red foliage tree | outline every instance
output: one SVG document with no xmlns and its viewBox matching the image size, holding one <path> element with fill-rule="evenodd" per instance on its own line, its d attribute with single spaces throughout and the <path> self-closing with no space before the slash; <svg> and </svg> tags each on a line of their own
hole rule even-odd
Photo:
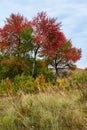
<svg viewBox="0 0 87 130">
<path fill-rule="evenodd" d="M 46 58 L 50 59 L 50 65 L 52 65 L 55 69 L 56 73 L 55 74 L 55 84 L 58 76 L 58 70 L 60 69 L 71 68 L 71 67 L 76 61 L 80 59 L 81 55 L 81 49 L 76 49 L 78 48 L 73 47 L 71 41 L 68 41 L 65 36 L 63 32 L 61 32 L 60 27 L 60 23 L 58 23 L 57 24 L 56 19 L 52 18 L 48 18 L 46 14 L 47 13 L 42 12 L 40 13 L 38 13 L 36 17 L 35 16 L 32 22 L 32 26 L 34 35 L 35 49 L 35 58 L 36 60 L 36 55 L 37 55 L 39 51 L 41 55 L 42 54 L 45 55 Z M 34 68 L 35 66 L 35 61 L 34 63 Z"/>
<path fill-rule="evenodd" d="M 28 28 L 32 30 L 33 34 L 33 51 L 34 53 L 32 69 L 32 76 L 34 76 L 35 64 L 35 63 L 37 56 L 41 55 L 45 57 L 50 60 L 49 64 L 53 66 L 55 69 L 55 82 L 56 82 L 58 75 L 58 70 L 62 69 L 71 68 L 74 63 L 81 58 L 81 49 L 76 49 L 78 48 L 73 47 L 71 41 L 68 41 L 65 36 L 63 32 L 60 29 L 61 24 L 56 22 L 56 19 L 52 18 L 48 18 L 48 17 L 45 12 L 40 12 L 42 13 L 38 13 L 36 17 L 34 17 L 32 21 L 29 22 L 27 19 L 22 16 L 18 14 L 17 15 L 13 14 L 11 14 L 10 18 L 7 18 L 4 27 L 0 29 L 0 42 L 1 48 L 4 52 L 8 51 L 12 53 L 14 52 L 17 47 L 18 49 L 18 53 L 15 55 L 21 55 L 19 54 L 21 50 L 26 48 L 26 51 L 32 45 L 28 44 L 29 46 L 25 47 L 27 44 L 21 48 L 20 46 L 22 42 L 28 43 L 28 40 L 31 41 L 32 37 L 31 32 L 28 30 L 25 29 Z"/>
<path fill-rule="evenodd" d="M 55 76 L 54 85 L 56 82 L 60 71 L 64 69 L 73 69 L 75 65 L 74 64 L 75 62 L 81 58 L 81 49 L 76 49 L 78 48 L 73 47 L 71 41 L 66 41 L 68 40 L 64 41 L 61 41 L 61 44 L 59 48 L 59 46 L 57 47 L 56 45 L 56 50 L 54 54 L 51 55 L 51 54 L 47 52 L 46 54 L 46 52 L 47 50 L 50 51 L 47 49 L 44 54 L 47 56 L 45 57 L 49 59 L 49 64 L 52 65 L 52 66 L 55 70 Z"/>
<path fill-rule="evenodd" d="M 52 54 L 51 55 L 55 53 L 56 48 L 56 44 L 58 46 L 60 46 L 61 42 L 59 39 L 60 39 L 59 30 L 60 32 L 60 23 L 56 23 L 56 19 L 52 18 L 48 18 L 45 12 L 40 12 L 42 13 L 38 13 L 36 17 L 35 16 L 31 22 L 32 27 L 34 36 L 34 62 L 33 66 L 32 75 L 34 74 L 34 70 L 35 66 L 36 56 L 39 54 L 48 53 Z M 49 49 L 49 51 L 46 50 Z"/>
<path fill-rule="evenodd" d="M 0 28 L 0 44 L 2 51 L 6 51 L 4 52 L 9 51 L 10 51 L 11 54 L 12 52 L 13 51 L 14 51 L 16 47 L 19 47 L 21 43 L 21 35 L 24 29 L 27 28 L 31 29 L 30 24 L 30 22 L 25 18 L 19 14 L 15 15 L 17 14 L 11 14 L 9 18 L 6 18 L 6 20 L 5 24 L 3 28 Z"/>
</svg>

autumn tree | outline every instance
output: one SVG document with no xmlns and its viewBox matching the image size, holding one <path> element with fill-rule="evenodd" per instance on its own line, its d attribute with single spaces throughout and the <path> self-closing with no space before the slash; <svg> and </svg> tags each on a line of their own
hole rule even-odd
<svg viewBox="0 0 87 130">
<path fill-rule="evenodd" d="M 11 14 L 9 18 L 6 18 L 5 25 L 1 28 L 0 29 L 0 47 L 1 51 L 0 56 L 2 57 L 0 61 L 0 74 L 4 76 L 0 76 L 3 78 L 6 78 L 4 77 L 8 76 L 12 78 L 17 74 L 21 74 L 26 72 L 24 71 L 31 69 L 30 66 L 29 62 L 25 61 L 28 59 L 28 61 L 30 60 L 32 49 L 33 51 L 33 38 L 32 29 L 30 23 L 26 18 L 19 14 Z"/>
<path fill-rule="evenodd" d="M 59 46 L 57 47 L 56 45 L 56 50 L 54 54 L 51 54 L 47 52 L 46 54 L 46 52 L 47 50 L 50 51 L 47 49 L 44 54 L 46 55 L 46 57 L 49 61 L 49 65 L 51 65 L 55 70 L 55 76 L 54 83 L 55 85 L 60 72 L 65 69 L 74 69 L 75 65 L 74 63 L 81 58 L 81 49 L 80 49 L 73 47 L 71 41 L 62 41 L 61 46 L 60 44 L 60 48 Z M 63 37 L 63 34 L 62 35 Z"/>
<path fill-rule="evenodd" d="M 41 56 L 42 52 L 43 52 L 44 48 L 47 48 L 47 46 L 50 51 L 47 52 L 52 53 L 53 50 L 53 53 L 55 48 L 56 50 L 55 46 L 56 48 L 55 44 L 59 44 L 58 45 L 60 44 L 58 40 L 57 33 L 59 32 L 60 28 L 60 23 L 56 23 L 56 19 L 52 18 L 48 18 L 48 17 L 45 12 L 40 12 L 42 13 L 38 13 L 36 17 L 35 16 L 31 22 L 31 25 L 33 30 L 34 40 L 34 60 L 32 70 L 32 77 L 34 74 L 35 66 L 36 58 L 40 56 L 39 55 Z"/>
<path fill-rule="evenodd" d="M 48 61 L 48 65 L 51 65 L 55 70 L 55 79 L 54 83 L 56 83 L 59 71 L 59 70 L 68 68 L 72 68 L 72 67 L 76 61 L 80 59 L 81 55 L 81 49 L 78 49 L 74 47 L 73 46 L 71 42 L 72 41 L 67 40 L 67 39 L 64 34 L 61 30 L 61 24 L 57 22 L 55 18 L 51 18 L 47 16 L 45 12 L 40 12 L 42 13 L 38 13 L 36 17 L 35 17 L 30 21 L 27 20 L 27 19 L 22 16 L 18 14 L 17 15 L 13 14 L 11 14 L 10 18 L 7 18 L 5 24 L 3 28 L 0 28 L 0 44 L 2 53 L 1 54 L 5 55 L 9 55 L 10 57 L 13 55 L 20 58 L 21 57 L 28 57 L 33 61 L 32 66 L 32 76 L 34 76 L 35 70 L 35 66 L 37 58 L 41 57 Z"/>
<path fill-rule="evenodd" d="M 38 13 L 36 17 L 35 16 L 32 22 L 32 26 L 34 35 L 34 41 L 35 45 L 34 52 L 34 61 L 32 74 L 33 76 L 34 72 L 36 56 L 37 55 L 40 53 L 40 55 L 46 56 L 44 57 L 47 59 L 49 59 L 49 65 L 53 65 L 52 66 L 55 70 L 55 79 L 54 83 L 56 83 L 58 75 L 59 70 L 68 68 L 72 68 L 75 62 L 80 59 L 81 55 L 81 49 L 76 49 L 78 48 L 73 47 L 71 41 L 67 40 L 63 32 L 61 31 L 60 26 L 61 24 L 56 22 L 56 19 L 52 18 L 47 18 L 49 17 L 45 14 L 47 13 L 42 12 L 40 13 Z"/>
<path fill-rule="evenodd" d="M 1 49 L 4 54 L 7 54 L 12 55 L 12 54 L 17 56 L 21 56 L 21 53 L 25 52 L 24 53 L 28 52 L 31 48 L 32 44 L 32 38 L 33 38 L 32 34 L 32 30 L 30 24 L 30 22 L 25 18 L 21 15 L 19 14 L 15 15 L 17 14 L 11 14 L 9 18 L 6 18 L 5 24 L 4 27 L 0 28 L 0 43 Z"/>
</svg>

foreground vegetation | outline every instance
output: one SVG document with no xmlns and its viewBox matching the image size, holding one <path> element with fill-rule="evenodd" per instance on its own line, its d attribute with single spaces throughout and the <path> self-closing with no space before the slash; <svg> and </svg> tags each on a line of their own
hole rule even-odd
<svg viewBox="0 0 87 130">
<path fill-rule="evenodd" d="M 20 93 L 14 97 L 10 96 L 5 98 L 5 97 L 0 99 L 0 129 L 3 130 L 87 130 L 87 104 L 86 102 L 82 102 L 81 92 L 79 90 L 75 89 L 76 90 L 68 91 L 57 91 L 56 89 L 56 92 L 51 90 L 47 92 L 43 93 L 33 94 L 26 94 Z"/>
<path fill-rule="evenodd" d="M 72 70 L 76 69 L 75 62 L 81 58 L 81 50 L 73 46 L 71 41 L 66 38 L 63 32 L 61 32 L 60 25 L 54 18 L 48 18 L 45 12 L 41 12 L 35 17 L 30 21 L 25 18 L 19 14 L 13 14 L 8 18 L 7 18 L 4 26 L 0 30 L 0 130 L 87 130 L 87 102 L 86 104 L 87 96 L 87 69 L 81 71 L 77 69 L 74 73 Z M 49 70 L 51 69 L 51 65 L 53 70 Z"/>
<path fill-rule="evenodd" d="M 87 130 L 87 79 L 87 70 L 83 70 L 85 71 L 76 71 L 72 73 L 69 75 L 65 75 L 65 78 L 61 76 L 57 82 L 56 86 L 52 85 L 52 83 L 51 82 L 47 82 L 44 76 L 43 75 L 39 75 L 36 79 L 34 79 L 29 76 L 16 76 L 14 80 L 15 81 L 12 81 L 8 78 L 0 83 L 0 90 L 1 94 L 0 103 L 0 129 L 3 130 Z"/>
</svg>

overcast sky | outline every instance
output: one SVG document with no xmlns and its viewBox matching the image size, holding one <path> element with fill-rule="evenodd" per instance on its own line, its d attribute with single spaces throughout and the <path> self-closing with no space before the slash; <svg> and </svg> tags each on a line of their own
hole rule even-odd
<svg viewBox="0 0 87 130">
<path fill-rule="evenodd" d="M 62 24 L 61 28 L 67 38 L 67 39 L 71 39 L 73 46 L 74 46 L 78 48 L 82 48 L 82 56 L 81 60 L 76 63 L 78 67 L 83 68 L 87 67 L 87 0 L 0 0 L 0 27 L 2 27 L 7 16 L 8 18 L 11 13 L 19 13 L 26 17 L 30 20 L 39 12 L 44 11 L 46 12 L 48 16 L 52 17 L 57 18 L 57 21 L 62 23 Z"/>
</svg>

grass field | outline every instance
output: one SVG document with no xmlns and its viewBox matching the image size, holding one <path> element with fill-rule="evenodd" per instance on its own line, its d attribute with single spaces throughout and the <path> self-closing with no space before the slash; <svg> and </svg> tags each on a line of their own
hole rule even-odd
<svg viewBox="0 0 87 130">
<path fill-rule="evenodd" d="M 74 90 L 65 91 L 61 91 L 55 90 L 57 91 L 49 90 L 48 92 L 35 94 L 23 94 L 22 92 L 15 96 L 1 97 L 0 98 L 0 130 L 87 130 L 87 103 L 86 101 L 82 101 L 82 92 L 77 89 L 72 89 Z"/>
</svg>

